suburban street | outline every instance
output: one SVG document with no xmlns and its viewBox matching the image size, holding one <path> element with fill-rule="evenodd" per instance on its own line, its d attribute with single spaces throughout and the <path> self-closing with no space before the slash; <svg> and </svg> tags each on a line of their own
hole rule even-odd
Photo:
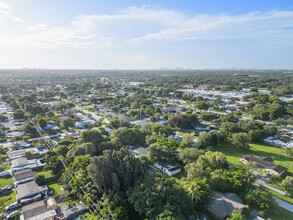
<svg viewBox="0 0 293 220">
<path fill-rule="evenodd" d="M 289 203 L 274 196 L 273 197 L 275 201 L 276 201 L 279 206 L 289 211 L 293 212 L 293 205 Z"/>
</svg>

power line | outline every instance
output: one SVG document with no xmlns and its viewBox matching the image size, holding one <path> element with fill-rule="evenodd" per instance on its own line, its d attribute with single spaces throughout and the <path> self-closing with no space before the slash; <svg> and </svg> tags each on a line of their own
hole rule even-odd
<svg viewBox="0 0 293 220">
<path fill-rule="evenodd" d="M 78 178 L 75 174 L 75 173 L 70 167 L 67 163 L 63 156 L 55 150 L 57 149 L 53 146 L 52 147 L 52 143 L 46 139 L 44 134 L 38 129 L 38 125 L 28 116 L 27 117 L 28 121 L 33 124 L 36 129 L 36 130 L 40 137 L 44 140 L 47 145 L 47 147 L 55 153 L 57 157 L 60 161 L 64 167 L 68 172 L 69 170 L 70 177 L 73 178 L 75 177 L 79 186 L 81 186 L 80 182 Z M 95 204 L 96 203 L 89 197 L 88 197 L 91 203 L 93 203 L 94 205 L 89 204 L 92 209 L 94 210 L 95 214 L 102 219 L 104 218 L 97 212 L 96 208 L 98 208 L 100 212 L 101 211 L 100 208 L 94 206 Z M 100 205 L 108 211 L 108 213 L 102 213 L 107 215 L 107 217 L 111 217 L 110 216 L 114 219 L 115 219 L 115 217 L 110 215 L 112 214 L 108 209 L 108 208 L 100 203 L 98 204 Z M 11 92 L 10 92 L 8 88 L 7 90 L 10 95 L 15 101 L 20 108 L 25 111 L 19 103 Z M 79 187 L 85 195 L 86 195 L 86 193 L 82 187 Z M 84 198 L 80 197 L 81 200 L 84 200 L 82 199 Z"/>
</svg>

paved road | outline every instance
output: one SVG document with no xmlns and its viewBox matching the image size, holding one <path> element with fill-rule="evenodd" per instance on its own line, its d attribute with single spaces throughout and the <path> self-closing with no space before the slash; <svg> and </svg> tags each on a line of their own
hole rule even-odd
<svg viewBox="0 0 293 220">
<path fill-rule="evenodd" d="M 85 114 L 91 114 L 93 118 L 97 121 L 98 121 L 102 118 L 94 113 L 95 112 L 88 111 L 82 108 L 83 107 L 76 106 L 77 109 L 81 111 Z"/>
<path fill-rule="evenodd" d="M 293 205 L 289 203 L 274 196 L 273 195 L 274 200 L 278 203 L 279 206 L 289 211 L 293 212 Z"/>
</svg>

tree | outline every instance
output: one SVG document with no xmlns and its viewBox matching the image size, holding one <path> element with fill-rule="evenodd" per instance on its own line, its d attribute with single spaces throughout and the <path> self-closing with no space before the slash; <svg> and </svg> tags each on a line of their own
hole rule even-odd
<svg viewBox="0 0 293 220">
<path fill-rule="evenodd" d="M 46 125 L 47 127 L 47 121 L 43 118 L 39 118 L 37 121 L 38 124 L 43 130 Z"/>
<path fill-rule="evenodd" d="M 211 170 L 225 168 L 228 166 L 227 158 L 224 155 L 224 154 L 220 152 L 215 152 L 209 151 L 204 154 L 206 155 L 200 155 L 198 159 L 196 164 L 204 169 L 213 169 Z"/>
<path fill-rule="evenodd" d="M 216 131 L 213 131 L 206 133 L 202 135 L 198 138 L 197 145 L 198 143 L 199 148 L 204 148 L 210 146 L 215 146 L 219 143 L 225 140 L 225 135 L 224 137 L 223 133 Z"/>
<path fill-rule="evenodd" d="M 271 210 L 272 208 L 276 203 L 271 195 L 266 188 L 262 187 L 258 187 L 250 191 L 246 194 L 245 198 L 245 202 L 252 208 L 256 208 L 260 209 L 265 212 Z"/>
<path fill-rule="evenodd" d="M 0 122 L 2 122 L 6 120 L 7 118 L 8 120 L 7 116 L 3 115 L 4 114 L 0 114 Z"/>
<path fill-rule="evenodd" d="M 32 157 L 33 155 L 30 151 L 26 151 L 24 154 L 24 157 L 28 158 L 28 159 Z"/>
<path fill-rule="evenodd" d="M 229 216 L 227 219 L 228 220 L 245 220 L 246 218 L 244 214 L 240 214 L 242 213 L 237 210 L 233 210 L 233 211 L 230 218 Z"/>
<path fill-rule="evenodd" d="M 45 184 L 46 180 L 45 176 L 42 174 L 38 174 L 34 176 L 34 181 L 40 186 Z"/>
<path fill-rule="evenodd" d="M 179 159 L 184 163 L 182 164 L 187 164 L 192 162 L 196 162 L 196 161 L 200 155 L 204 154 L 204 150 L 200 150 L 196 148 L 184 148 L 186 149 L 182 149 L 179 154 Z"/>
<path fill-rule="evenodd" d="M 167 146 L 159 146 L 161 145 L 154 143 L 156 144 L 151 144 L 150 146 L 146 148 L 146 150 L 151 158 L 159 159 L 160 158 L 168 158 L 170 155 L 170 151 Z"/>
<path fill-rule="evenodd" d="M 195 138 L 193 135 L 186 133 L 182 135 L 182 143 L 189 144 L 191 144 Z"/>
<path fill-rule="evenodd" d="M 90 155 L 88 154 L 84 155 L 79 155 L 75 157 L 73 162 L 72 165 L 73 169 L 77 171 L 81 169 L 86 169 L 86 168 L 90 163 Z"/>
<path fill-rule="evenodd" d="M 99 191 L 107 194 L 113 195 L 121 191 L 126 191 L 129 187 L 133 186 L 135 182 L 144 176 L 144 171 L 142 166 L 139 160 L 135 159 L 133 153 L 129 152 L 127 148 L 123 148 L 118 151 L 114 151 L 106 150 L 102 156 L 92 158 L 89 166 L 88 167 L 88 171 L 95 185 Z"/>
<path fill-rule="evenodd" d="M 129 145 L 133 145 L 135 143 L 135 139 L 133 133 L 131 129 L 124 127 L 120 128 L 119 128 L 113 131 L 112 135 L 115 137 L 119 138 L 124 146 Z"/>
<path fill-rule="evenodd" d="M 232 135 L 232 144 L 241 149 L 247 149 L 249 148 L 249 144 L 248 144 L 251 140 L 251 136 L 245 133 L 241 132 L 240 133 L 236 133 Z"/>
<path fill-rule="evenodd" d="M 82 132 L 77 141 L 77 144 L 89 143 L 90 142 L 95 146 L 97 147 L 101 142 L 105 141 L 105 139 L 98 130 L 94 129 L 95 130 L 89 130 Z"/>
<path fill-rule="evenodd" d="M 14 111 L 13 115 L 12 115 L 14 119 L 22 119 L 26 117 L 24 117 L 25 113 L 23 110 L 19 109 L 18 109 Z"/>
<path fill-rule="evenodd" d="M 157 124 L 153 125 L 151 128 L 153 133 L 154 133 L 159 136 L 165 136 L 167 137 L 174 133 L 175 129 L 168 126 Z"/>
<path fill-rule="evenodd" d="M 190 128 L 194 125 L 198 123 L 198 119 L 196 115 L 194 114 L 176 114 L 169 117 L 167 122 L 171 127 L 186 128 Z"/>
<path fill-rule="evenodd" d="M 282 186 L 287 194 L 290 196 L 293 194 L 293 177 L 291 176 L 286 176 L 286 177 L 282 182 Z"/>
<path fill-rule="evenodd" d="M 194 107 L 197 109 L 202 110 L 207 110 L 209 108 L 209 104 L 206 102 L 198 101 L 195 105 Z"/>
<path fill-rule="evenodd" d="M 208 201 L 211 190 L 211 188 L 206 178 L 196 178 L 191 181 L 183 183 L 183 186 L 189 194 L 189 195 L 194 202 L 195 202 L 196 206 L 199 210 L 203 210 L 206 206 Z"/>
<path fill-rule="evenodd" d="M 60 123 L 61 127 L 62 127 L 67 130 L 70 128 L 68 127 L 73 127 L 74 125 L 74 120 L 72 118 L 68 117 L 62 120 L 61 121 Z"/>
<path fill-rule="evenodd" d="M 166 178 L 161 174 L 155 174 L 151 175 L 147 175 L 142 181 L 137 181 L 137 183 L 127 191 L 128 199 L 138 213 L 145 215 L 149 219 L 181 219 L 185 216 L 192 216 L 194 213 L 194 209 L 193 211 L 194 204 L 192 200 L 188 195 L 181 185 L 176 182 L 173 178 Z"/>
<path fill-rule="evenodd" d="M 35 127 L 31 124 L 27 122 L 25 123 L 24 124 L 22 128 L 25 132 L 33 136 L 36 136 L 37 134 L 36 127 Z"/>
</svg>

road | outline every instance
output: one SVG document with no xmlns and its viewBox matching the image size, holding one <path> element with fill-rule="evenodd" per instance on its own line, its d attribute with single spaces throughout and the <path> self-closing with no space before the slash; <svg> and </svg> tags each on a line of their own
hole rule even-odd
<svg viewBox="0 0 293 220">
<path fill-rule="evenodd" d="M 79 106 L 76 106 L 77 109 L 81 111 L 85 114 L 91 114 L 92 117 L 97 121 L 101 120 L 101 117 L 97 115 L 93 112 L 88 111 Z"/>
<path fill-rule="evenodd" d="M 289 203 L 274 196 L 272 196 L 279 206 L 291 212 L 293 212 L 293 205 Z"/>
</svg>

